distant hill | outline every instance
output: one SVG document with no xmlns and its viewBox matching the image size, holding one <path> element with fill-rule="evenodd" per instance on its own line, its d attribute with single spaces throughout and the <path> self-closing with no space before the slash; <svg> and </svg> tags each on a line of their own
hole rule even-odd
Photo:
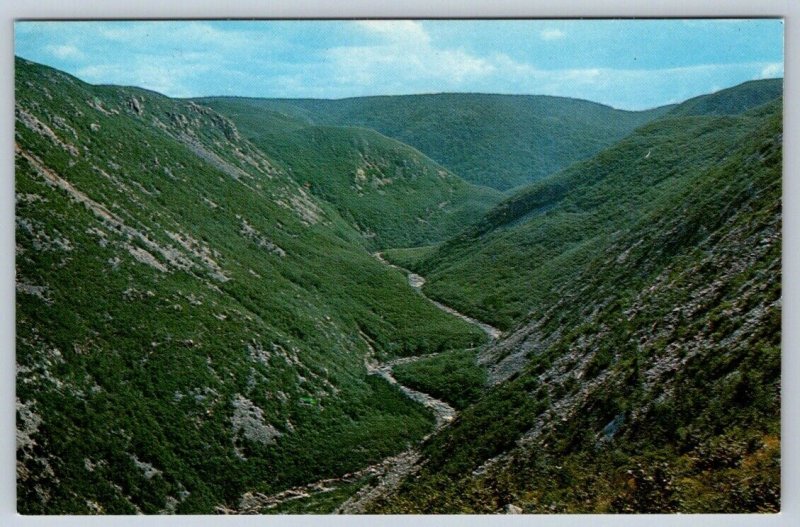
<svg viewBox="0 0 800 527">
<path fill-rule="evenodd" d="M 738 115 L 781 96 L 783 88 L 783 79 L 766 79 L 746 82 L 739 85 L 710 94 L 703 95 L 687 100 L 671 110 L 668 115 L 672 117 L 698 115 Z"/>
<path fill-rule="evenodd" d="M 209 98 L 197 100 L 236 120 L 240 118 L 252 123 L 262 115 L 265 121 L 280 126 L 280 121 L 296 126 L 300 123 L 324 125 L 367 127 L 412 146 L 467 181 L 503 191 L 538 180 L 579 160 L 587 158 L 620 139 L 636 128 L 669 111 L 669 106 L 641 112 L 621 111 L 599 104 L 583 100 L 546 96 L 472 94 L 422 95 L 365 97 L 334 100 L 294 99 Z M 243 128 L 250 127 L 238 121 Z"/>
<path fill-rule="evenodd" d="M 529 187 L 497 206 L 473 229 L 432 250 L 400 254 L 429 280 L 424 290 L 450 305 L 507 329 L 505 336 L 480 354 L 494 388 L 428 444 L 418 472 L 365 510 L 384 513 L 503 512 L 510 506 L 527 513 L 566 512 L 692 512 L 777 511 L 780 507 L 780 426 L 782 106 L 780 96 L 758 106 L 774 92 L 775 83 L 749 83 L 724 93 L 724 99 L 752 102 L 728 107 L 735 115 L 713 115 L 720 104 L 706 105 L 709 115 L 660 118 L 596 156 Z M 676 108 L 676 115 L 694 112 L 697 100 Z"/>
<path fill-rule="evenodd" d="M 267 111 L 243 111 L 231 100 L 202 102 L 229 116 L 244 136 L 282 166 L 299 183 L 306 186 L 312 194 L 332 204 L 353 227 L 364 235 L 369 246 L 374 248 L 405 247 L 437 242 L 456 235 L 501 199 L 501 194 L 496 190 L 467 183 L 410 146 L 365 128 L 309 125 L 300 119 L 292 119 L 278 113 Z"/>
</svg>

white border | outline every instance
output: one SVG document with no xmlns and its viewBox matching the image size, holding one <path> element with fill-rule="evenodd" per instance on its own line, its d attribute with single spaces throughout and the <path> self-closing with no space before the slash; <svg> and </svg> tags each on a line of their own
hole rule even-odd
<svg viewBox="0 0 800 527">
<path fill-rule="evenodd" d="M 423 525 L 535 525 L 560 526 L 589 522 L 595 525 L 682 525 L 767 526 L 800 525 L 800 469 L 797 446 L 800 417 L 798 338 L 800 334 L 800 276 L 800 182 L 793 176 L 800 165 L 798 143 L 798 64 L 800 3 L 792 0 L 722 0 L 699 2 L 684 0 L 566 0 L 556 2 L 544 0 L 403 0 L 293 0 L 289 1 L 239 0 L 234 3 L 215 0 L 201 0 L 170 3 L 160 0 L 7 0 L 0 2 L 0 115 L 0 275 L 0 526 L 71 525 L 203 525 L 265 525 L 295 526 L 312 524 L 329 525 L 404 525 L 410 521 Z M 785 18 L 784 228 L 784 266 L 782 450 L 783 468 L 782 513 L 777 515 L 525 516 L 486 517 L 466 516 L 368 517 L 304 516 L 250 517 L 184 516 L 170 517 L 72 517 L 18 516 L 15 512 L 14 334 L 13 149 L 13 19 L 86 18 L 399 18 L 504 17 L 556 18 L 605 17 L 733 17 L 737 16 L 781 16 Z"/>
</svg>

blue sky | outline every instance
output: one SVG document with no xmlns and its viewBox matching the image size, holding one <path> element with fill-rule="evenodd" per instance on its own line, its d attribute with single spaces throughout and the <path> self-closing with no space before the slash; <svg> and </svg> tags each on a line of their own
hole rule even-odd
<svg viewBox="0 0 800 527">
<path fill-rule="evenodd" d="M 642 109 L 683 100 L 753 79 L 783 76 L 783 23 L 779 20 L 597 20 L 399 21 L 282 21 L 16 22 L 15 47 L 18 56 L 59 68 L 92 83 L 136 85 L 176 97 L 223 95 L 336 98 L 353 96 L 447 92 L 476 92 L 542 94 L 583 98 L 626 109 Z"/>
</svg>

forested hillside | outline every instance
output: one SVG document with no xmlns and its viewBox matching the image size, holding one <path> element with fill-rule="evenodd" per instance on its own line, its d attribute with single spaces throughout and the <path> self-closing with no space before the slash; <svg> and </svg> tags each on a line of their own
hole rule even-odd
<svg viewBox="0 0 800 527">
<path fill-rule="evenodd" d="M 366 505 L 366 512 L 741 512 L 780 510 L 781 193 L 782 103 L 777 99 L 737 115 L 666 118 L 646 126 L 615 147 L 523 191 L 497 207 L 475 229 L 429 254 L 417 268 L 431 277 L 429 292 L 508 328 L 507 334 L 480 354 L 494 387 L 448 428 L 425 444 L 424 457 L 398 490 Z"/>
<path fill-rule="evenodd" d="M 536 306 L 559 300 L 555 289 L 569 282 L 618 238 L 648 218 L 657 217 L 666 205 L 687 199 L 697 178 L 728 160 L 740 150 L 743 142 L 776 102 L 739 115 L 667 116 L 641 128 L 617 144 L 592 158 L 519 191 L 490 211 L 473 226 L 419 261 L 403 261 L 428 278 L 426 292 L 462 311 L 506 329 Z M 772 93 L 774 83 L 762 82 L 765 91 Z"/>
<path fill-rule="evenodd" d="M 318 200 L 245 139 L 229 120 L 204 107 L 133 88 L 91 86 L 60 72 L 20 59 L 16 61 L 16 151 L 18 507 L 21 513 L 211 513 L 220 505 L 236 506 L 245 490 L 277 491 L 296 484 L 361 468 L 405 448 L 432 429 L 433 416 L 382 379 L 367 374 L 364 363 L 372 347 L 381 358 L 439 351 L 482 340 L 481 331 L 440 311 L 409 289 L 402 275 L 376 261 L 363 247 L 363 238 L 327 204 Z"/>
<path fill-rule="evenodd" d="M 210 98 L 197 100 L 236 120 L 242 118 L 252 123 L 261 117 L 283 123 L 367 127 L 410 145 L 469 182 L 503 191 L 538 180 L 579 160 L 587 158 L 625 136 L 637 127 L 667 112 L 669 107 L 640 112 L 622 111 L 588 101 L 547 96 L 472 94 L 436 94 L 428 95 L 366 97 L 335 100 L 289 99 Z"/>
<path fill-rule="evenodd" d="M 282 166 L 299 183 L 305 186 L 312 194 L 329 203 L 362 235 L 370 248 L 407 247 L 442 241 L 457 234 L 478 218 L 501 199 L 501 194 L 493 189 L 469 184 L 413 148 L 366 128 L 322 126 L 305 126 L 296 121 L 289 122 L 268 112 L 239 111 L 236 100 L 202 102 L 229 115 L 239 130 L 259 148 Z"/>
</svg>

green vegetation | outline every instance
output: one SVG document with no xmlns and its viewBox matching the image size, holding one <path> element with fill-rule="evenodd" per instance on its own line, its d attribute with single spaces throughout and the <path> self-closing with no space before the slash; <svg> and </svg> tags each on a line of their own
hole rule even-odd
<svg viewBox="0 0 800 527">
<path fill-rule="evenodd" d="M 778 100 L 734 118 L 701 117 L 652 123 L 615 148 L 554 178 L 553 186 L 540 185 L 516 196 L 536 210 L 559 192 L 546 193 L 568 177 L 580 182 L 547 212 L 524 216 L 509 202 L 488 216 L 509 220 L 485 231 L 488 238 L 500 231 L 514 232 L 523 245 L 525 229 L 551 232 L 567 245 L 570 259 L 559 259 L 562 273 L 540 278 L 554 292 L 536 303 L 514 328 L 515 350 L 530 350 L 519 369 L 464 411 L 453 425 L 428 441 L 421 472 L 372 507 L 373 512 L 498 512 L 511 503 L 528 512 L 774 512 L 780 509 L 781 108 Z M 607 220 L 594 241 L 580 242 L 557 226 L 581 215 Z M 687 165 L 671 155 L 658 172 L 630 155 L 636 144 L 639 152 L 668 153 L 670 144 L 690 159 Z M 594 246 L 580 266 L 563 268 L 581 253 L 583 242 Z M 483 268 L 483 286 L 492 290 L 497 270 Z M 526 256 L 534 257 L 543 246 L 530 244 Z M 461 239 L 441 252 L 461 247 Z M 473 252 L 484 250 L 473 238 Z M 592 223 L 581 223 L 580 236 Z M 630 210 L 643 215 L 633 221 Z M 617 199 L 629 206 L 618 210 Z M 616 176 L 614 167 L 627 166 Z"/>
<path fill-rule="evenodd" d="M 262 131 L 310 124 L 365 127 L 412 146 L 467 181 L 504 191 L 542 178 L 577 161 L 588 157 L 619 140 L 636 128 L 666 113 L 671 106 L 642 112 L 621 111 L 589 101 L 547 96 L 473 94 L 436 94 L 381 97 L 366 97 L 335 100 L 290 99 L 209 98 L 197 100 L 234 119 L 244 130 Z M 261 117 L 266 125 L 258 124 Z"/>
<path fill-rule="evenodd" d="M 486 383 L 486 371 L 476 363 L 476 350 L 457 350 L 443 353 L 433 357 L 395 366 L 393 370 L 393 375 L 400 383 L 450 403 L 456 409 L 464 409 L 483 395 Z"/>
<path fill-rule="evenodd" d="M 502 329 L 507 329 L 536 306 L 547 305 L 558 300 L 560 288 L 576 281 L 579 273 L 624 234 L 642 222 L 649 221 L 677 200 L 685 198 L 699 176 L 732 155 L 762 119 L 756 112 L 736 117 L 718 117 L 702 116 L 661 119 L 641 128 L 624 140 L 591 159 L 523 189 L 497 206 L 472 227 L 441 246 L 413 268 L 427 277 L 425 290 L 428 295 L 478 319 L 487 321 Z"/>
<path fill-rule="evenodd" d="M 703 95 L 687 100 L 670 111 L 668 116 L 715 115 L 738 115 L 746 112 L 751 109 L 767 103 L 782 95 L 783 85 L 783 79 L 767 79 L 765 80 L 751 81 L 711 94 Z"/>
<path fill-rule="evenodd" d="M 363 239 L 331 207 L 314 198 L 239 134 L 233 123 L 210 110 L 134 88 L 92 87 L 58 71 L 18 59 L 16 63 L 17 329 L 17 417 L 22 436 L 18 451 L 18 508 L 23 513 L 213 512 L 217 505 L 236 506 L 244 491 L 270 492 L 363 467 L 414 443 L 431 429 L 433 416 L 379 378 L 367 376 L 363 366 L 369 342 L 381 358 L 442 351 L 484 338 L 481 331 L 440 311 L 409 289 L 403 276 L 376 261 L 363 247 Z"/>
<path fill-rule="evenodd" d="M 350 483 L 343 484 L 327 492 L 320 492 L 314 493 L 307 497 L 300 498 L 285 502 L 272 509 L 263 510 L 261 514 L 329 514 L 334 512 L 338 506 L 352 496 L 363 486 L 370 483 L 372 477 L 367 477 Z"/>
<path fill-rule="evenodd" d="M 419 264 L 434 253 L 438 245 L 429 245 L 427 246 L 388 249 L 382 252 L 385 259 L 390 262 L 403 268 L 416 271 Z"/>
<path fill-rule="evenodd" d="M 424 244 L 442 240 L 456 234 L 479 217 L 500 200 L 500 193 L 492 189 L 467 184 L 411 147 L 364 128 L 326 127 L 313 126 L 288 130 L 284 127 L 274 127 L 268 119 L 258 129 L 253 122 L 253 113 L 230 113 L 237 127 L 243 119 L 244 135 L 271 158 L 275 160 L 299 183 L 320 199 L 329 203 L 358 231 L 362 233 L 371 249 Z M 229 108 L 229 104 L 210 104 L 221 112 Z"/>
</svg>

